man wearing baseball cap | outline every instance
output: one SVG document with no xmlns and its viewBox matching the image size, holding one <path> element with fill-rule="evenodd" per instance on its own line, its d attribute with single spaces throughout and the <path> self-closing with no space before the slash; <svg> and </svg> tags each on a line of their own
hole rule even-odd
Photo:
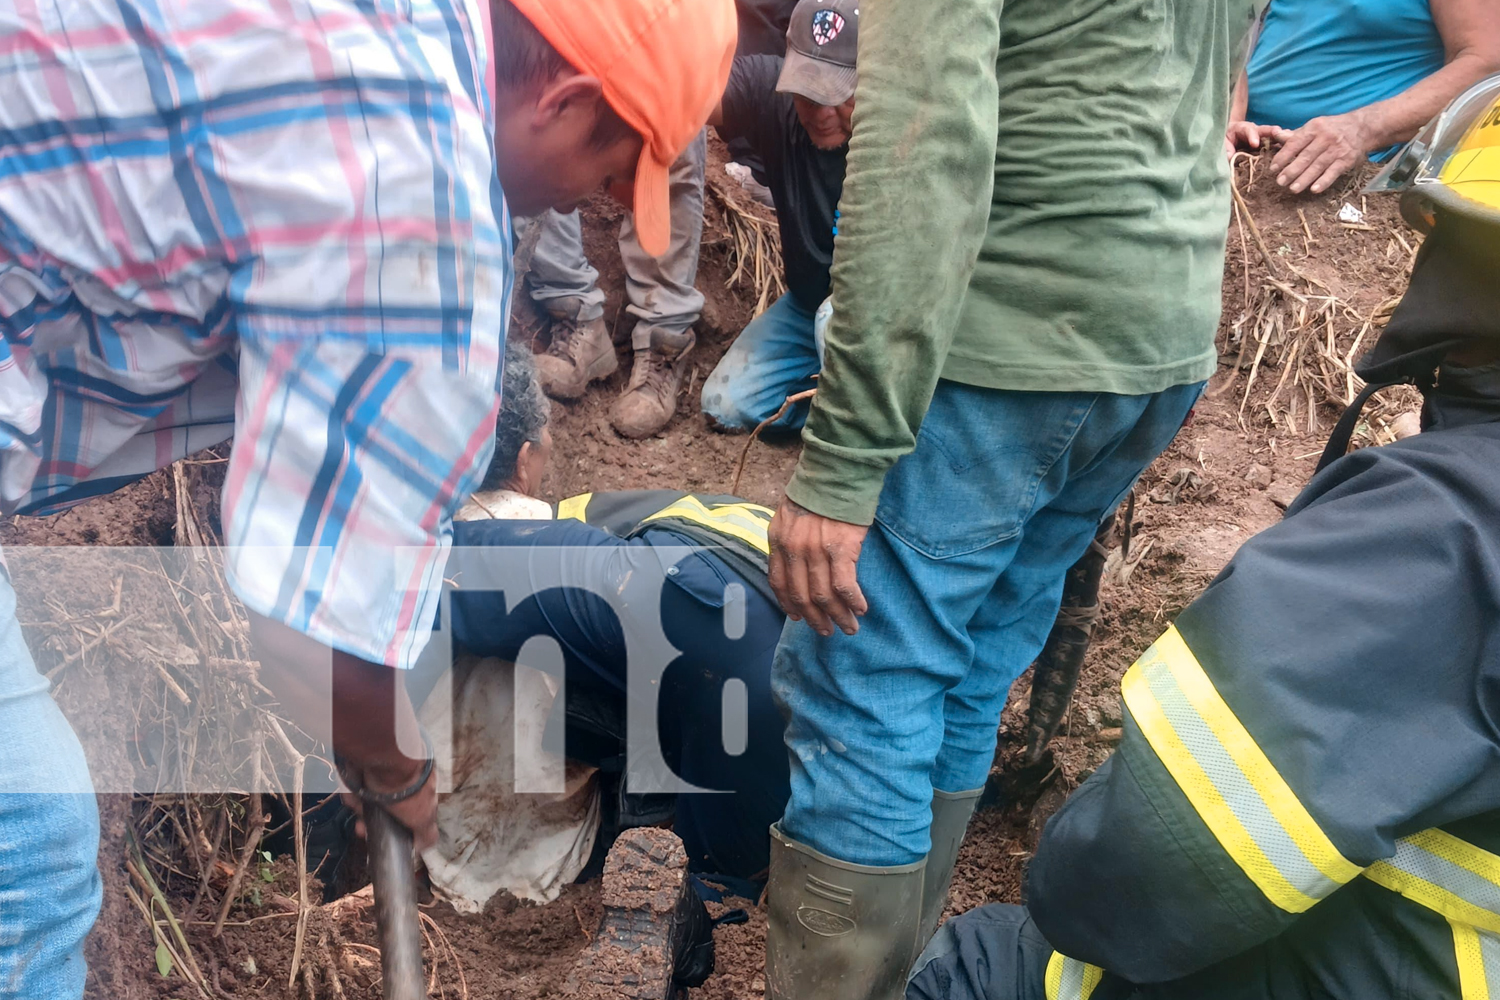
<svg viewBox="0 0 1500 1000">
<path fill-rule="evenodd" d="M 605 184 L 633 202 L 642 245 L 658 253 L 667 243 L 667 168 L 704 124 L 722 92 L 736 40 L 732 0 L 409 0 L 399 21 L 352 0 L 328 0 L 313 14 L 251 0 L 122 0 L 70 8 L 65 25 L 33 5 L 0 4 L 0 47 L 29 53 L 11 68 L 0 137 L 0 289 L 0 515 L 55 513 L 125 485 L 187 454 L 233 438 L 222 502 L 227 580 L 247 611 L 263 684 L 297 726 L 327 741 L 363 794 L 377 795 L 424 847 L 435 837 L 435 786 L 399 672 L 413 666 L 431 633 L 458 506 L 479 482 L 492 450 L 512 283 L 510 215 L 574 205 Z M 0 949 L 0 994 L 38 1000 L 77 1000 L 85 985 L 83 942 L 100 908 L 98 813 L 85 753 L 32 659 L 17 622 L 15 589 L 0 560 L 0 877 L 7 899 Z"/>
<path fill-rule="evenodd" d="M 702 410 L 720 429 L 747 432 L 775 414 L 791 394 L 812 388 L 820 365 L 814 318 L 829 292 L 838 204 L 841 196 L 854 102 L 860 0 L 801 0 L 792 13 L 785 56 L 755 55 L 736 57 L 724 98 L 710 120 L 727 143 L 743 141 L 755 155 L 778 214 L 787 292 L 746 326 L 704 384 Z M 774 427 L 790 430 L 802 426 L 808 404 L 793 407 Z"/>
</svg>

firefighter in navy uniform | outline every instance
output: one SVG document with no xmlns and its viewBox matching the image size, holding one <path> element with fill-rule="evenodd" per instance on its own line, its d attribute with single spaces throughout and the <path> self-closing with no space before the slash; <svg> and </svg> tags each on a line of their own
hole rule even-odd
<svg viewBox="0 0 1500 1000">
<path fill-rule="evenodd" d="M 1408 381 L 1423 390 L 1423 434 L 1343 456 L 1358 407 L 1342 421 L 1323 468 L 1279 524 L 1246 543 L 1219 577 L 1122 679 L 1125 732 L 1119 751 L 1050 820 L 1028 874 L 1024 907 L 988 906 L 948 922 L 931 942 L 908 982 L 907 1000 L 1057 1000 L 1303 998 L 1470 1000 L 1500 996 L 1500 77 L 1492 77 L 1455 101 L 1375 181 L 1376 188 L 1403 190 L 1403 213 L 1429 234 L 1402 303 L 1359 371 L 1372 386 Z"/>
<path fill-rule="evenodd" d="M 619 818 L 625 827 L 675 818 L 674 828 L 687 847 L 694 870 L 754 880 L 769 866 L 768 828 L 784 808 L 790 787 L 780 719 L 769 692 L 770 662 L 785 619 L 766 582 L 768 508 L 735 499 L 665 490 L 588 494 L 554 504 L 555 521 L 497 519 L 460 522 L 454 533 L 459 575 L 469 558 L 494 558 L 493 549 L 525 550 L 528 569 L 539 579 L 564 581 L 499 615 L 492 595 L 452 592 L 453 635 L 462 649 L 514 661 L 525 641 L 539 635 L 556 639 L 564 652 L 567 674 L 568 756 L 619 774 L 626 746 L 627 688 L 625 631 L 638 624 L 617 606 L 657 614 L 668 640 L 681 654 L 662 677 L 657 716 L 664 759 L 686 783 L 725 794 L 682 794 L 667 802 L 625 796 L 611 803 L 632 814 Z M 724 746 L 725 684 L 742 682 L 748 722 L 744 752 L 732 755 Z M 619 594 L 613 606 L 601 594 Z M 646 588 L 635 597 L 628 588 Z"/>
<path fill-rule="evenodd" d="M 460 653 L 514 663 L 530 638 L 549 637 L 562 650 L 566 680 L 566 753 L 568 760 L 595 768 L 607 779 L 600 832 L 606 844 L 618 830 L 673 820 L 695 871 L 753 881 L 769 866 L 769 827 L 784 809 L 789 793 L 789 768 L 782 739 L 783 724 L 770 692 L 771 660 L 785 620 L 767 582 L 769 508 L 735 498 L 666 490 L 591 493 L 550 504 L 536 498 L 552 452 L 549 403 L 538 387 L 529 351 L 514 344 L 507 351 L 494 455 L 480 489 L 455 517 L 448 627 Z M 630 699 L 653 698 L 662 758 L 684 782 L 716 792 L 640 797 L 623 782 Z M 641 670 L 632 686 L 626 649 L 635 636 L 663 634 L 677 654 L 655 685 Z M 490 578 L 494 566 L 525 573 L 534 595 L 517 601 L 469 583 Z M 448 664 L 435 655 L 414 674 L 414 701 L 422 703 Z M 555 830 L 542 829 L 519 853 L 546 854 L 534 844 L 564 842 Z M 732 745 L 735 717 L 745 718 L 744 747 Z M 496 728 L 487 738 L 507 742 L 511 735 Z"/>
</svg>

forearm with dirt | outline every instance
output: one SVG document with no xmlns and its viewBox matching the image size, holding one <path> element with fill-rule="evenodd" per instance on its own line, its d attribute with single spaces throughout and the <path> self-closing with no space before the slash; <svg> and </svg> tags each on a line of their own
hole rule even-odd
<svg viewBox="0 0 1500 1000">
<path fill-rule="evenodd" d="M 1229 121 L 1232 123 L 1245 121 L 1248 110 L 1249 91 L 1248 70 L 1241 69 L 1232 92 Z"/>
<path fill-rule="evenodd" d="M 883 0 L 864 11 L 861 22 L 859 83 L 832 278 L 834 310 L 822 376 L 803 437 L 804 451 L 786 496 L 809 511 L 850 524 L 871 524 L 887 470 L 912 448 L 952 341 L 990 213 L 998 123 L 997 53 L 1003 0 Z"/>
</svg>

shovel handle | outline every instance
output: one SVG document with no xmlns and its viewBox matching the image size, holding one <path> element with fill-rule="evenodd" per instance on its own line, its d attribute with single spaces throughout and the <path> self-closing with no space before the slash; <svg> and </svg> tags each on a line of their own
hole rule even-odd
<svg viewBox="0 0 1500 1000">
<path fill-rule="evenodd" d="M 378 941 L 380 946 L 384 1000 L 428 1000 L 424 982 L 422 950 L 413 855 L 412 832 L 380 806 L 366 803 L 364 811 L 372 878 Z"/>
</svg>

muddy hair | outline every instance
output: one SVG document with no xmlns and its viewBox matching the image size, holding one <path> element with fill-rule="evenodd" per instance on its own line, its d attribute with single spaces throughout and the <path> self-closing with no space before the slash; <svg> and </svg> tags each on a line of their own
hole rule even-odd
<svg viewBox="0 0 1500 1000">
<path fill-rule="evenodd" d="M 491 56 L 495 67 L 497 88 L 523 88 L 545 83 L 562 74 L 578 72 L 509 0 L 490 0 L 493 27 Z M 600 101 L 598 116 L 590 137 L 591 144 L 601 150 L 638 133 L 605 101 Z"/>
<path fill-rule="evenodd" d="M 496 425 L 494 453 L 480 487 L 484 492 L 501 488 L 513 477 L 524 444 L 540 445 L 542 431 L 550 419 L 550 404 L 537 379 L 531 350 L 526 343 L 507 342 L 501 385 L 501 406 Z"/>
</svg>

